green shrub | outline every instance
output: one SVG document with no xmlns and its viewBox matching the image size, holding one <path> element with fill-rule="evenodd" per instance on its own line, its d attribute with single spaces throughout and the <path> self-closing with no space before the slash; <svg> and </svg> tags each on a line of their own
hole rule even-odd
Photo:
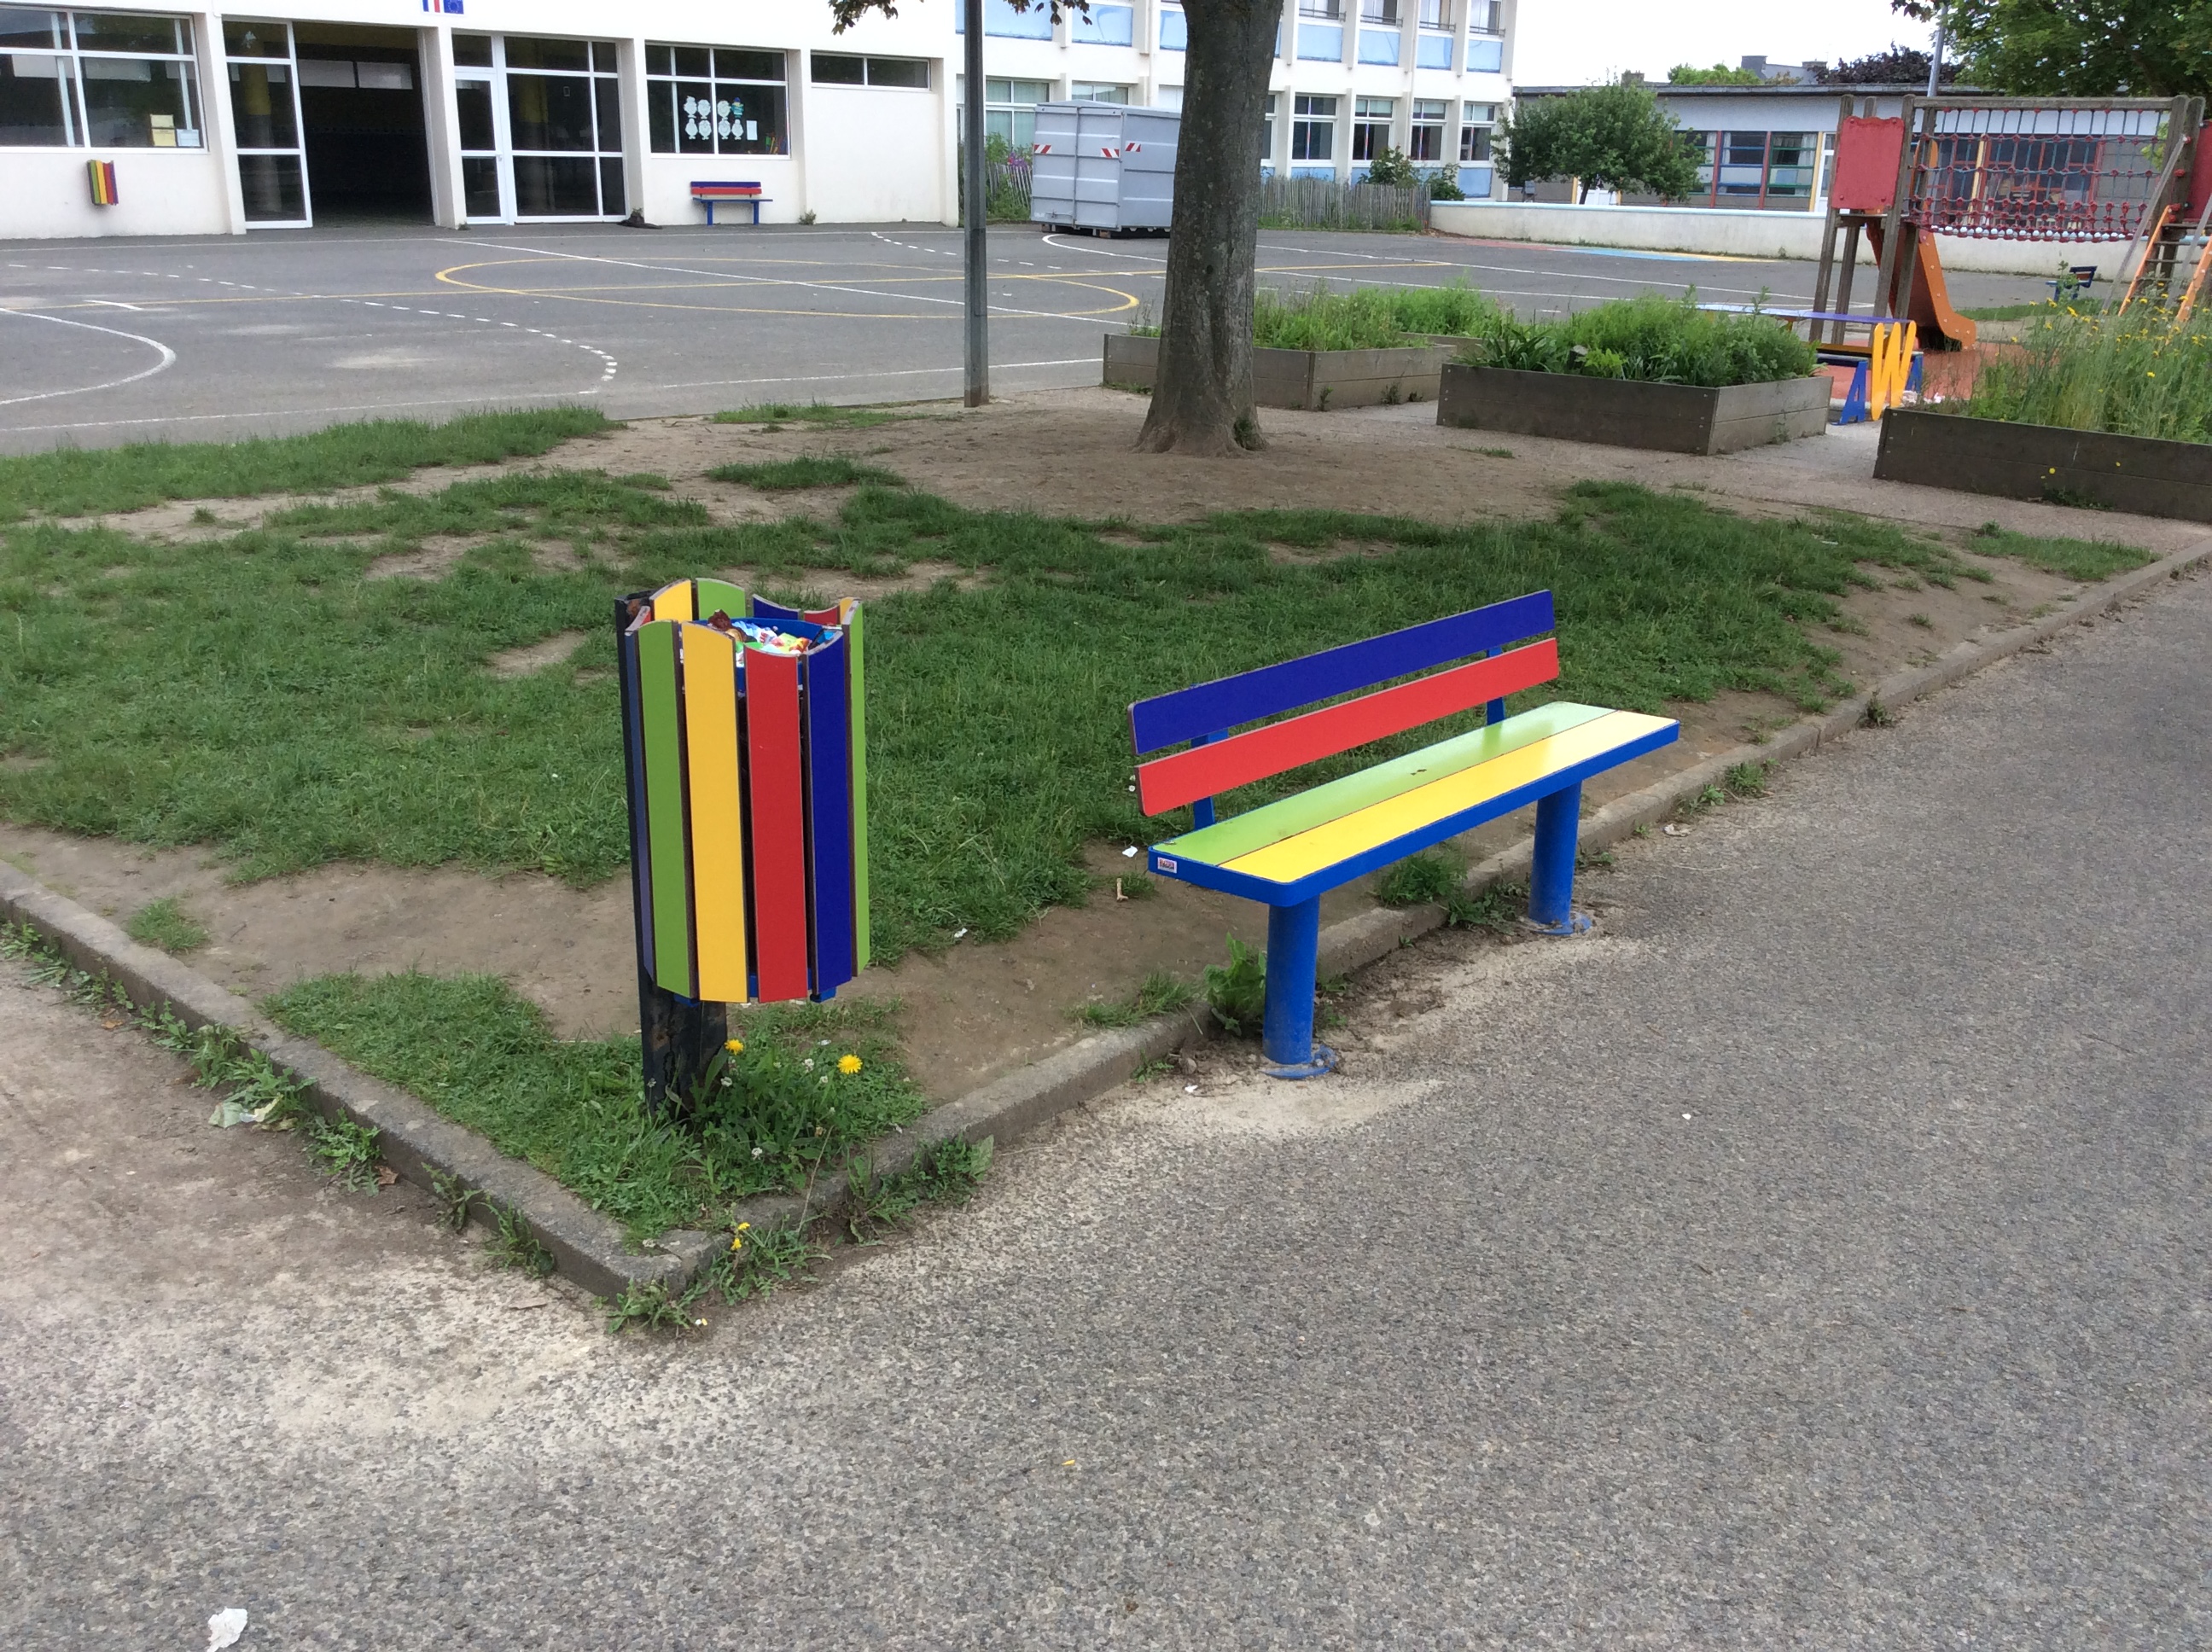
<svg viewBox="0 0 2212 1652">
<path fill-rule="evenodd" d="M 1815 351 L 1787 327 L 1763 315 L 1704 311 L 1691 301 L 1648 295 L 1597 306 L 1557 321 L 1523 322 L 1504 312 L 1474 331 L 1478 343 L 1463 354 L 1466 360 L 1498 367 L 1716 387 L 1808 376 L 1814 369 Z"/>
<path fill-rule="evenodd" d="M 2115 316 L 2068 309 L 2054 311 L 2025 332 L 2019 349 L 1984 360 L 1970 398 L 1951 410 L 1975 417 L 2195 442 L 2212 441 L 2212 308 L 2200 311 L 2181 327 L 2158 310 L 2142 307 Z"/>
<path fill-rule="evenodd" d="M 1256 1036 L 1263 1021 L 1266 983 L 1264 951 L 1247 948 L 1232 935 L 1227 938 L 1230 958 L 1228 965 L 1206 965 L 1204 985 L 1206 999 L 1215 1017 L 1232 1034 Z"/>
<path fill-rule="evenodd" d="M 1441 855 L 1424 853 L 1414 855 L 1394 865 L 1379 882 L 1376 893 L 1378 902 L 1387 907 L 1401 908 L 1428 902 L 1443 903 L 1460 887 L 1461 875 L 1458 867 Z"/>
</svg>

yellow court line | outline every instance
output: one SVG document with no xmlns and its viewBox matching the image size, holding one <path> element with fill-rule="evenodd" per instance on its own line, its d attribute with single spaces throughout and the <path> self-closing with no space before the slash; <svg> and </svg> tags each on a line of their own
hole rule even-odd
<svg viewBox="0 0 2212 1652">
<path fill-rule="evenodd" d="M 1614 711 L 1506 754 L 1346 815 L 1224 863 L 1226 869 L 1280 883 L 1290 883 L 1595 756 L 1668 725 L 1669 720 L 1628 712 Z"/>
</svg>

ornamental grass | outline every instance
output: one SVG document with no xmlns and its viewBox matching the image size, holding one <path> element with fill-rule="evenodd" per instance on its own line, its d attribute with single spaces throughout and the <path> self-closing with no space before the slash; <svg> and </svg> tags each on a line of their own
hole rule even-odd
<svg viewBox="0 0 2212 1652">
<path fill-rule="evenodd" d="M 2200 311 L 2182 325 L 2161 310 L 2146 307 L 2116 314 L 2057 308 L 2026 330 L 2018 349 L 1985 360 L 1969 398 L 1948 409 L 1974 417 L 2202 443 L 2212 440 L 2212 311 Z"/>
</svg>

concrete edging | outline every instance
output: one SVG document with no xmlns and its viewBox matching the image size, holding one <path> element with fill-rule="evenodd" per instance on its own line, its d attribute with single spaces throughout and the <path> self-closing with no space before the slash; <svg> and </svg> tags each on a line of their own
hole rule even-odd
<svg viewBox="0 0 2212 1652">
<path fill-rule="evenodd" d="M 0 862 L 0 917 L 36 928 L 81 969 L 107 972 L 142 1008 L 167 1004 L 189 1025 L 222 1024 L 305 1082 L 307 1099 L 321 1114 L 377 1128 L 384 1159 L 404 1179 L 428 1188 L 434 1176 L 451 1177 L 482 1194 L 471 1216 L 489 1224 L 494 1206 L 519 1212 L 568 1278 L 598 1295 L 655 1282 L 681 1291 L 720 1252 L 722 1235 L 672 1230 L 643 1254 L 629 1249 L 623 1230 L 542 1171 L 502 1152 L 473 1131 L 445 1119 L 409 1092 L 361 1072 L 319 1046 L 283 1032 L 249 1003 L 167 955 L 133 942 L 118 926 Z M 1819 717 L 1805 717 L 1764 744 L 1741 745 L 1604 806 L 1581 822 L 1578 841 L 1584 850 L 1603 849 L 1663 817 L 1741 764 L 1801 756 L 1859 726 L 1871 701 L 1905 705 L 2212 560 L 2210 538 L 2112 580 L 2053 613 L 1979 641 L 1962 641 L 1929 664 L 1899 671 Z M 877 1174 L 896 1174 L 927 1145 L 947 1139 L 1009 1140 L 1125 1083 L 1145 1063 L 1168 1056 L 1205 1025 L 1196 1014 L 1182 1012 L 1091 1036 L 940 1107 L 876 1145 L 870 1159 Z M 1443 924 L 1443 908 L 1431 904 L 1398 909 L 1378 908 L 1333 925 L 1319 937 L 1322 969 L 1339 975 L 1375 962 Z M 817 1184 L 807 1196 L 766 1194 L 742 1202 L 738 1217 L 761 1228 L 838 1214 L 848 1202 L 843 1173 Z M 1524 842 L 1472 866 L 1464 886 L 1474 893 L 1526 870 L 1530 849 Z"/>
</svg>

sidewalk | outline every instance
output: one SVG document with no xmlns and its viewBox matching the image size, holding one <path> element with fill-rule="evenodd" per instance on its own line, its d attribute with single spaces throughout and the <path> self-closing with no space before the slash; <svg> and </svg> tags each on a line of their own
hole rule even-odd
<svg viewBox="0 0 2212 1652">
<path fill-rule="evenodd" d="M 207 1103 L 165 1056 L 6 975 L 0 981 L 0 1623 L 24 1649 L 197 1645 L 222 1606 L 253 1614 L 241 1647 L 1351 1647 L 1507 1644 L 2191 1645 L 2208 1632 L 2208 1117 L 2212 914 L 2203 897 L 2212 580 L 2195 579 L 1781 774 L 1775 794 L 1633 847 L 1585 888 L 1605 919 L 1595 940 L 1495 949 L 1451 938 L 1402 956 L 1356 998 L 1345 1077 L 1308 1086 L 1134 1090 L 1004 1155 L 979 1204 L 799 1295 L 729 1314 L 696 1341 L 610 1338 L 560 1290 L 487 1272 L 403 1189 L 368 1199 L 324 1191 L 290 1141 L 204 1127 Z"/>
</svg>

